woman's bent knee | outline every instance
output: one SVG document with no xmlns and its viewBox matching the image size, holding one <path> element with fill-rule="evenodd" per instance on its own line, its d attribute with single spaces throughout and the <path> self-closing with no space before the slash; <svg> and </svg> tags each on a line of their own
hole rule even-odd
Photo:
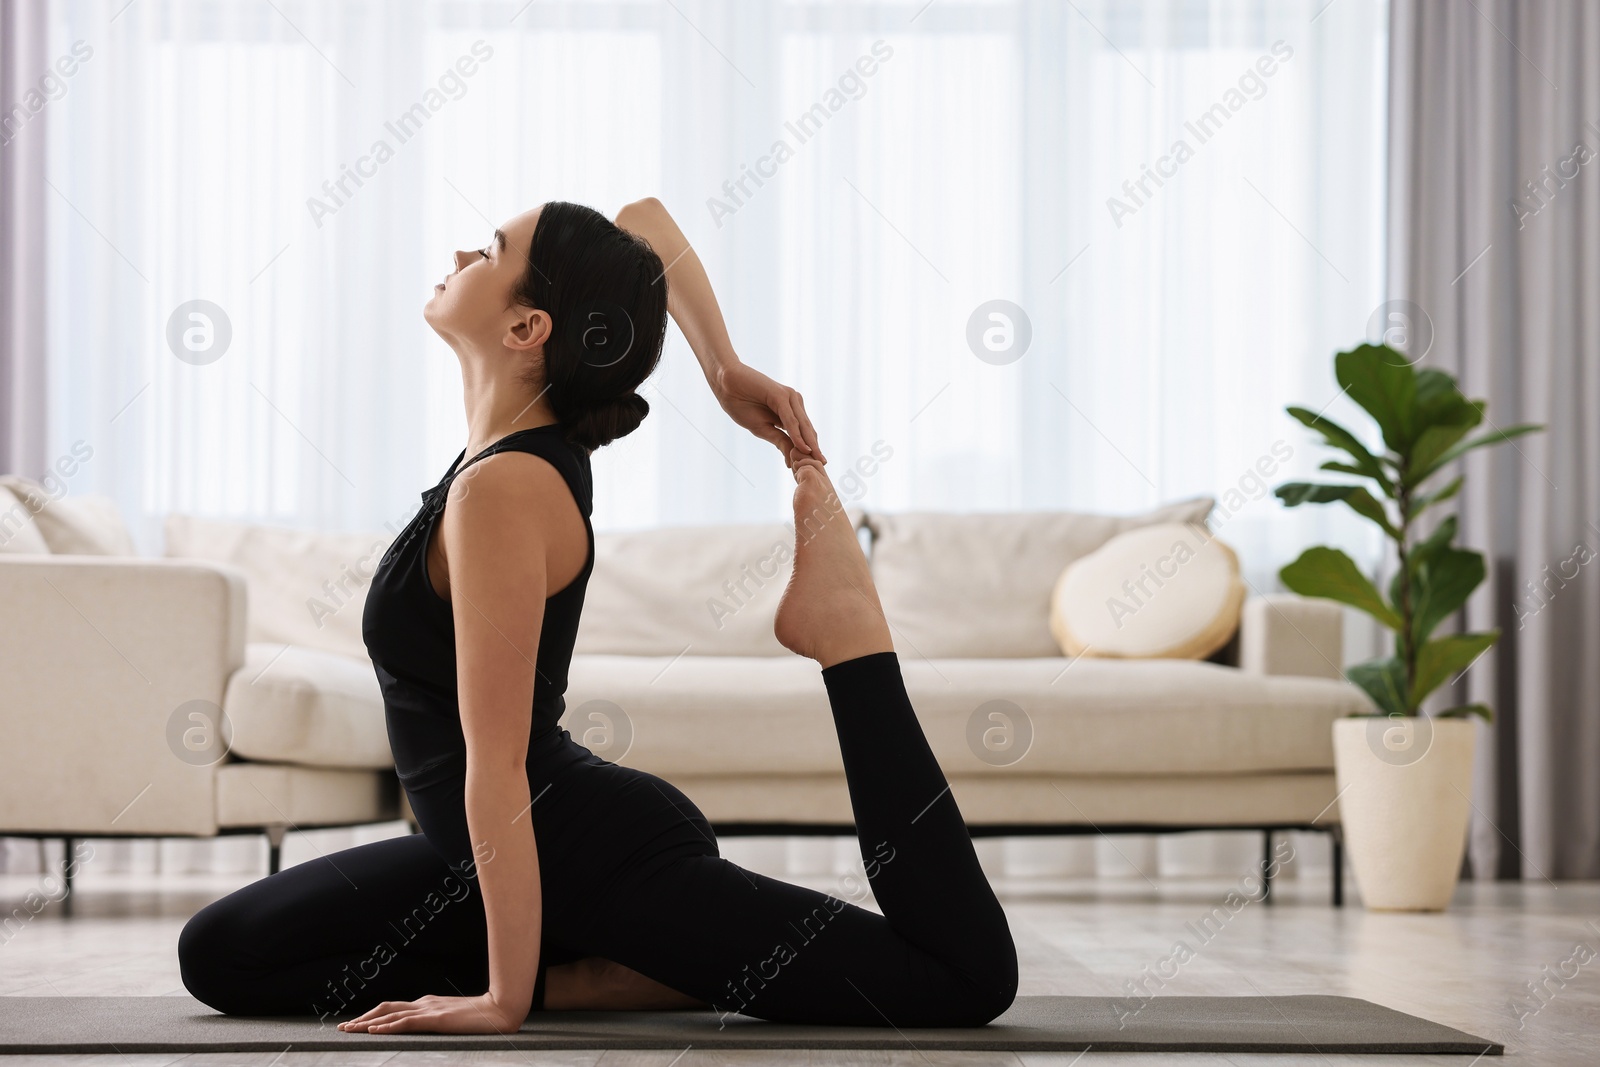
<svg viewBox="0 0 1600 1067">
<path fill-rule="evenodd" d="M 996 959 L 981 972 L 974 976 L 968 1001 L 956 1011 L 963 1020 L 952 1025 L 977 1026 L 986 1025 L 1009 1009 L 1015 1001 L 1019 982 L 1018 962 L 1013 941 L 1008 936 L 1002 944 L 996 946 Z"/>
<path fill-rule="evenodd" d="M 179 935 L 177 952 L 183 984 L 190 994 L 203 1003 L 224 1014 L 247 1014 L 251 1008 L 244 998 L 243 982 L 236 966 L 237 941 L 230 932 L 226 917 L 211 905 L 191 917 Z"/>
<path fill-rule="evenodd" d="M 979 1027 L 987 1025 L 1007 1011 L 1016 1000 L 1016 981 L 998 986 L 992 983 L 973 984 L 958 1003 L 947 1005 L 924 1025 L 950 1027 Z"/>
<path fill-rule="evenodd" d="M 1008 981 L 1004 982 L 997 987 L 991 987 L 992 992 L 986 991 L 977 998 L 980 1006 L 978 1012 L 979 1020 L 972 1025 L 986 1025 L 1010 1009 L 1016 998 L 1018 983 L 1016 973 L 1013 971 Z"/>
</svg>

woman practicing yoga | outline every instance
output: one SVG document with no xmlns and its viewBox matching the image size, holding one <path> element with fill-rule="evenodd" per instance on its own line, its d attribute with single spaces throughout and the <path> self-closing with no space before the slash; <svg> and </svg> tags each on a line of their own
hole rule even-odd
<svg viewBox="0 0 1600 1067">
<path fill-rule="evenodd" d="M 709 1009 L 769 1020 L 901 1027 L 985 1025 L 1013 1003 L 1019 972 L 1008 921 L 981 869 L 961 814 L 913 712 L 865 557 L 830 481 L 800 394 L 738 361 L 699 258 L 654 198 L 627 205 L 614 222 L 584 206 L 554 201 L 507 221 L 485 248 L 455 254 L 456 270 L 437 286 L 423 316 L 461 360 L 469 442 L 378 565 L 366 601 L 362 630 L 381 686 L 394 762 L 421 831 L 320 856 L 266 877 L 202 908 L 183 928 L 178 947 L 183 982 L 195 997 L 224 1014 L 314 1014 L 353 1032 L 513 1033 L 535 1010 Z M 558 725 L 586 583 L 594 562 L 590 452 L 637 428 L 649 407 L 635 391 L 658 364 L 669 311 L 680 325 L 725 412 L 781 451 L 794 480 L 795 559 L 774 623 L 781 644 L 818 662 L 837 732 L 866 875 L 881 913 L 743 868 L 720 856 L 711 825 L 686 795 L 660 777 L 599 758 Z"/>
</svg>

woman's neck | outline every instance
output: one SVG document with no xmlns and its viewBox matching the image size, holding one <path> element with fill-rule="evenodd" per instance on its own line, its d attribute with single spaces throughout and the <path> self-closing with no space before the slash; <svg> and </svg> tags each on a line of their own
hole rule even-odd
<svg viewBox="0 0 1600 1067">
<path fill-rule="evenodd" d="M 523 382 L 497 381 L 475 383 L 469 380 L 464 383 L 465 412 L 468 429 L 468 441 L 464 458 L 470 459 L 494 443 L 513 433 L 549 424 L 558 421 L 544 388 L 534 396 Z"/>
</svg>

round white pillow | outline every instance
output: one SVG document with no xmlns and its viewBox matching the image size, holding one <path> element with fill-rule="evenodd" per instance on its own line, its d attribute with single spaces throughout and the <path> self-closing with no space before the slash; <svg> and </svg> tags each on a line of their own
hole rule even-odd
<svg viewBox="0 0 1600 1067">
<path fill-rule="evenodd" d="M 1104 657 L 1205 659 L 1226 644 L 1237 627 L 1245 591 L 1236 554 L 1202 525 L 1191 523 L 1161 523 L 1124 532 L 1064 568 L 1053 589 L 1050 615 L 1051 631 L 1064 654 Z"/>
</svg>

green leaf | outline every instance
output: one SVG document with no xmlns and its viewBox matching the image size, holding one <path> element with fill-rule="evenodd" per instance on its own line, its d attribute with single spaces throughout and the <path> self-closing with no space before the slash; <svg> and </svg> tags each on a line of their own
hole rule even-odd
<svg viewBox="0 0 1600 1067">
<path fill-rule="evenodd" d="M 1347 505 L 1364 517 L 1378 525 L 1388 536 L 1397 541 L 1400 539 L 1399 531 L 1393 526 L 1383 505 L 1363 487 L 1358 487 L 1344 498 Z"/>
<path fill-rule="evenodd" d="M 1355 402 L 1372 416 L 1380 428 L 1385 444 L 1394 452 L 1404 455 L 1409 452 L 1416 430 L 1417 373 L 1404 355 L 1386 345 L 1363 344 L 1353 349 L 1338 353 L 1335 358 L 1335 378 Z"/>
<path fill-rule="evenodd" d="M 1335 600 L 1364 611 L 1392 630 L 1400 630 L 1402 622 L 1371 582 L 1344 552 L 1324 546 L 1315 546 L 1304 551 L 1298 559 L 1280 569 L 1280 578 L 1290 590 L 1301 595 Z"/>
<path fill-rule="evenodd" d="M 1418 434 L 1407 460 L 1408 472 L 1429 471 L 1438 458 L 1482 421 L 1486 404 L 1483 400 L 1469 401 L 1458 391 L 1454 377 L 1432 369 L 1418 372 Z M 1420 484 L 1421 477 L 1407 477 L 1406 485 Z"/>
<path fill-rule="evenodd" d="M 1429 693 L 1475 661 L 1483 652 L 1494 644 L 1500 634 L 1497 629 L 1488 632 L 1451 635 L 1427 642 L 1418 650 L 1416 675 L 1412 682 L 1411 699 L 1413 706 L 1419 706 Z"/>
<path fill-rule="evenodd" d="M 1475 425 L 1482 420 L 1485 401 L 1469 400 L 1461 393 L 1454 375 L 1432 368 L 1423 368 L 1416 371 L 1416 393 L 1417 427 L 1419 431 L 1431 426 L 1460 425 Z"/>
<path fill-rule="evenodd" d="M 1482 419 L 1483 401 L 1470 401 L 1460 392 L 1456 378 L 1446 372 L 1431 368 L 1423 368 L 1416 371 L 1416 401 L 1419 429 L 1439 425 L 1475 425 Z"/>
<path fill-rule="evenodd" d="M 1393 527 L 1383 506 L 1364 486 L 1336 485 L 1325 485 L 1313 483 L 1291 482 L 1278 487 L 1274 492 L 1289 508 L 1305 503 L 1323 503 L 1343 501 L 1359 514 L 1377 524 L 1392 538 L 1399 540 L 1399 532 Z"/>
<path fill-rule="evenodd" d="M 1435 472 L 1434 466 L 1440 457 L 1466 435 L 1473 427 L 1466 425 L 1442 425 L 1429 427 L 1420 432 L 1408 458 L 1408 473 L 1402 480 L 1408 487 L 1417 485 L 1426 477 Z M 1423 472 L 1420 476 L 1416 472 Z"/>
<path fill-rule="evenodd" d="M 1417 569 L 1413 583 L 1413 642 L 1419 649 L 1441 621 L 1460 608 L 1485 577 L 1484 557 L 1476 552 L 1444 546 L 1431 555 L 1425 563 Z"/>
<path fill-rule="evenodd" d="M 1417 582 L 1422 571 L 1443 550 L 1449 547 L 1456 534 L 1458 523 L 1457 516 L 1452 514 L 1445 517 L 1427 538 L 1412 545 L 1406 556 L 1407 571 L 1413 583 Z M 1390 601 L 1397 611 L 1401 610 L 1402 599 L 1400 590 L 1401 573 L 1398 569 L 1390 583 L 1389 589 Z M 1402 644 L 1397 633 L 1396 648 L 1401 648 Z"/>
<path fill-rule="evenodd" d="M 1321 433 L 1329 445 L 1345 450 L 1354 460 L 1352 473 L 1358 473 L 1377 481 L 1386 495 L 1393 495 L 1394 487 L 1379 461 L 1361 442 L 1356 436 L 1333 421 L 1303 407 L 1291 406 L 1286 409 L 1289 414 L 1308 427 Z"/>
<path fill-rule="evenodd" d="M 1453 514 L 1443 519 L 1435 530 L 1424 540 L 1413 545 L 1408 554 L 1408 560 L 1414 570 L 1419 567 L 1426 564 L 1442 549 L 1452 541 L 1457 531 L 1458 523 L 1457 516 Z"/>
<path fill-rule="evenodd" d="M 1307 503 L 1323 503 L 1339 501 L 1359 487 L 1348 485 L 1327 485 L 1318 483 L 1296 482 L 1289 482 L 1277 487 L 1273 492 L 1287 506 L 1292 507 Z"/>
<path fill-rule="evenodd" d="M 1542 424 L 1521 424 L 1504 429 L 1498 429 L 1470 440 L 1459 443 L 1448 449 L 1429 467 L 1418 474 L 1411 477 L 1411 484 L 1419 483 L 1470 450 L 1508 440 L 1545 429 Z"/>
<path fill-rule="evenodd" d="M 1442 489 L 1434 493 L 1413 498 L 1412 519 L 1419 515 L 1429 507 L 1448 500 L 1456 496 L 1462 487 L 1464 480 L 1464 476 L 1459 476 Z"/>
<path fill-rule="evenodd" d="M 1374 659 L 1346 668 L 1347 679 L 1365 691 L 1377 706 L 1388 714 L 1408 715 L 1411 710 L 1405 699 L 1404 663 L 1395 656 L 1384 659 Z"/>
<path fill-rule="evenodd" d="M 1480 717 L 1487 723 L 1493 724 L 1493 711 L 1488 705 L 1480 703 L 1472 703 L 1457 706 L 1438 713 L 1435 718 L 1466 718 L 1472 715 L 1476 715 Z"/>
<path fill-rule="evenodd" d="M 1330 460 L 1322 463 L 1318 469 L 1345 473 L 1360 476 L 1368 476 L 1366 472 L 1355 466 L 1337 461 Z"/>
</svg>

